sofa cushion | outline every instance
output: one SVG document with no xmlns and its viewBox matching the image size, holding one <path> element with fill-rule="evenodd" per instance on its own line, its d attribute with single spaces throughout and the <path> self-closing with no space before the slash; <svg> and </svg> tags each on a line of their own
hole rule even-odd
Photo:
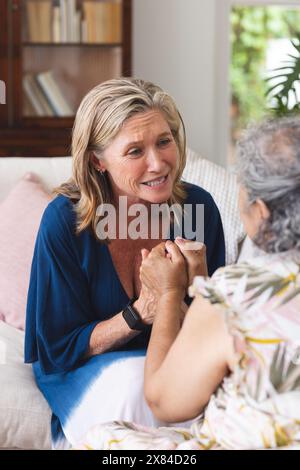
<svg viewBox="0 0 300 470">
<path fill-rule="evenodd" d="M 237 261 L 238 249 L 239 244 L 245 235 L 243 227 L 240 219 L 238 205 L 238 183 L 235 175 L 228 172 L 228 171 L 212 162 L 202 158 L 199 154 L 189 149 L 187 151 L 187 163 L 182 177 L 187 181 L 202 187 L 212 195 L 219 209 L 223 225 L 225 239 L 226 253 L 226 264 L 231 264 Z"/>
<path fill-rule="evenodd" d="M 17 329 L 1 321 L 0 322 L 0 387 L 1 391 L 0 398 L 0 448 L 39 449 L 51 449 L 51 443 L 50 426 L 51 414 L 50 408 L 36 385 L 32 371 L 32 366 L 23 364 L 24 332 Z"/>
<path fill-rule="evenodd" d="M 31 173 L 27 173 L 16 185 L 7 196 L 0 204 L 0 220 L 1 220 L 0 231 L 0 318 L 4 318 L 6 322 L 18 328 L 24 329 L 26 304 L 31 264 L 36 236 L 42 215 L 45 208 L 51 199 L 51 197 L 43 188 L 36 176 Z"/>
<path fill-rule="evenodd" d="M 32 158 L 18 157 L 5 157 L 0 159 L 0 202 L 8 193 L 25 173 L 33 171 L 41 178 L 46 189 L 50 191 L 56 186 L 67 180 L 71 175 L 71 169 L 72 161 L 71 157 Z"/>
</svg>

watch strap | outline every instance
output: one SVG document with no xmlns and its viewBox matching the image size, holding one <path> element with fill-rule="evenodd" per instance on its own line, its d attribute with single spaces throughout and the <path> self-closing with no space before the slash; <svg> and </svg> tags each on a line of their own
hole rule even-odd
<svg viewBox="0 0 300 470">
<path fill-rule="evenodd" d="M 128 303 L 124 309 L 123 308 L 122 315 L 123 317 L 130 329 L 140 331 L 142 331 L 148 328 L 148 325 L 144 324 L 140 315 L 138 311 L 134 308 L 133 303 L 138 299 L 134 297 L 128 302 Z"/>
</svg>

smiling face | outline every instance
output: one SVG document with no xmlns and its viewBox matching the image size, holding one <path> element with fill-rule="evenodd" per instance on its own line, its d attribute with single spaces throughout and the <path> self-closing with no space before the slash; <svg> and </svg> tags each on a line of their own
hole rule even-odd
<svg viewBox="0 0 300 470">
<path fill-rule="evenodd" d="M 168 123 L 160 111 L 156 110 L 151 110 L 144 113 L 140 113 L 128 119 L 124 124 L 119 132 L 110 144 L 104 151 L 98 164 L 101 169 L 106 171 L 110 180 L 115 199 L 119 196 L 128 196 L 128 204 L 144 201 L 152 203 L 160 203 L 165 202 L 171 197 L 179 158 L 179 152 Z"/>
</svg>

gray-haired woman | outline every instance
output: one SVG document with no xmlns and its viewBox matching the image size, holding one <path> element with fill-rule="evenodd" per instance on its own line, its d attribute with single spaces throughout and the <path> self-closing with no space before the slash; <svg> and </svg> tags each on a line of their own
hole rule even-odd
<svg viewBox="0 0 300 470">
<path fill-rule="evenodd" d="M 58 447 L 75 442 L 92 424 L 113 419 L 134 419 L 145 424 L 157 423 L 143 398 L 143 363 L 150 332 L 149 328 L 157 312 L 152 293 L 140 284 L 139 269 L 142 260 L 141 249 L 151 249 L 163 240 L 174 239 L 171 231 L 152 234 L 152 207 L 158 203 L 166 206 L 190 204 L 195 212 L 197 204 L 204 204 L 207 223 L 204 228 L 208 273 L 224 264 L 224 241 L 222 225 L 218 210 L 211 196 L 201 188 L 183 183 L 181 177 L 185 164 L 185 135 L 183 122 L 172 98 L 159 87 L 143 80 L 121 78 L 108 81 L 97 86 L 86 95 L 77 111 L 72 138 L 73 173 L 70 180 L 57 189 L 58 196 L 49 204 L 43 216 L 36 243 L 28 296 L 25 350 L 25 361 L 32 363 L 38 385 L 48 401 L 53 412 L 52 426 L 53 446 Z M 203 272 L 205 268 L 204 249 L 183 258 L 183 269 L 195 274 Z M 103 222 L 106 216 L 102 211 L 103 207 L 112 209 L 108 232 Z M 137 207 L 145 216 L 135 221 Z M 192 213 L 190 223 L 195 227 L 195 217 Z"/>
<path fill-rule="evenodd" d="M 190 290 L 195 299 L 187 312 L 181 330 L 178 306 L 184 295 L 185 278 L 180 269 L 181 251 L 177 245 L 169 241 L 156 247 L 149 253 L 145 251 L 141 271 L 141 282 L 154 292 L 158 300 L 158 313 L 154 321 L 146 360 L 145 379 L 145 395 L 154 414 L 160 419 L 173 422 L 194 418 L 200 415 L 187 433 L 177 429 L 141 430 L 138 426 L 114 425 L 100 426 L 86 436 L 82 444 L 95 448 L 107 448 L 108 442 L 117 442 L 112 448 L 136 448 L 153 449 L 157 448 L 188 449 L 252 449 L 288 446 L 300 449 L 300 118 L 294 117 L 264 123 L 249 130 L 239 146 L 240 210 L 246 232 L 266 254 L 262 256 L 236 265 L 221 268 L 210 278 L 196 277 Z M 164 247 L 169 252 L 168 258 L 164 253 Z"/>
</svg>

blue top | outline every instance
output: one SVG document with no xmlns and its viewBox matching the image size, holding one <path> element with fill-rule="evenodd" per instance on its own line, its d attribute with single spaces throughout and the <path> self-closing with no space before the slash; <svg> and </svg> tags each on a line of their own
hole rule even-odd
<svg viewBox="0 0 300 470">
<path fill-rule="evenodd" d="M 59 194 L 48 206 L 43 215 L 37 237 L 32 264 L 27 304 L 25 344 L 25 362 L 30 363 L 38 361 L 43 373 L 49 374 L 69 371 L 79 366 L 85 358 L 89 343 L 91 333 L 97 323 L 110 318 L 125 307 L 129 300 L 115 269 L 107 245 L 99 242 L 90 230 L 85 230 L 77 236 L 75 232 L 76 218 L 72 202 L 66 197 Z M 219 212 L 210 194 L 197 186 L 185 183 L 187 194 L 186 204 L 193 204 L 193 227 L 195 220 L 195 204 L 204 204 L 205 221 L 204 230 L 204 240 L 207 250 L 209 276 L 219 267 L 225 265 L 225 250 L 223 230 Z M 117 350 L 131 350 L 147 347 L 150 334 L 143 332 Z"/>
</svg>

